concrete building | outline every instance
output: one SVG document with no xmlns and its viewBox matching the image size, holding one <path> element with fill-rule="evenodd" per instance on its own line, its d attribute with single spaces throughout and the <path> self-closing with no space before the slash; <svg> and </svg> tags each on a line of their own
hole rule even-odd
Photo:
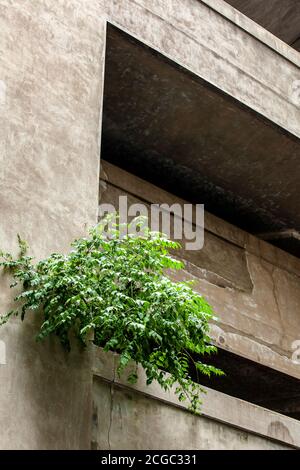
<svg viewBox="0 0 300 470">
<path fill-rule="evenodd" d="M 220 350 L 215 360 L 227 373 L 226 379 L 204 383 L 208 388 L 200 418 L 190 414 L 172 393 L 164 393 L 155 385 L 146 387 L 142 374 L 136 386 L 130 386 L 115 374 L 115 357 L 91 346 L 84 355 L 75 348 L 68 356 L 55 340 L 35 344 L 34 333 L 38 325 L 28 317 L 23 324 L 14 319 L 0 330 L 0 449 L 283 449 L 300 447 L 300 361 L 298 355 L 300 336 L 300 206 L 299 189 L 300 167 L 300 26 L 300 3 L 292 0 L 168 0 L 38 0 L 31 2 L 0 0 L 0 166 L 0 248 L 16 252 L 18 232 L 29 242 L 33 254 L 38 260 L 55 251 L 67 251 L 71 241 L 97 222 L 99 202 L 115 203 L 120 195 L 128 195 L 130 202 L 159 203 L 205 203 L 205 242 L 203 250 L 180 253 L 187 265 L 183 277 L 196 279 L 195 287 L 212 303 L 220 320 L 210 331 Z M 9 277 L 0 273 L 0 312 L 8 310 L 12 302 Z"/>
</svg>

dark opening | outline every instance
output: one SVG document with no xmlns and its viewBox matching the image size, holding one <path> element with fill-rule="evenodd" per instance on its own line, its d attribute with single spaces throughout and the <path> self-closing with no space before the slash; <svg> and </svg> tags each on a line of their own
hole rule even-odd
<svg viewBox="0 0 300 470">
<path fill-rule="evenodd" d="M 191 372 L 193 379 L 203 385 L 221 392 L 291 417 L 300 420 L 300 380 L 283 373 L 277 371 L 273 369 L 219 348 L 217 354 L 205 357 L 199 359 L 203 362 L 214 365 L 224 371 L 227 375 L 220 377 L 209 377 L 201 376 L 197 381 L 197 375 L 191 365 Z"/>
<path fill-rule="evenodd" d="M 113 26 L 108 25 L 104 98 L 102 145 L 102 158 L 150 182 L 193 203 L 204 203 L 206 210 L 252 233 L 257 234 L 287 230 L 300 231 L 300 201 L 298 189 L 300 176 L 300 144 L 298 139 L 214 86 L 194 75 Z M 280 247 L 296 255 L 300 254 L 300 243 L 296 238 L 291 245 L 289 239 L 280 240 Z M 279 244 L 275 237 L 270 243 Z"/>
<path fill-rule="evenodd" d="M 299 140 L 215 87 L 168 60 L 153 50 L 114 27 L 108 24 L 105 78 L 101 158 L 122 168 L 192 203 L 204 203 L 206 210 L 254 234 L 280 231 L 289 229 L 300 230 L 300 202 L 298 191 L 300 172 L 300 149 Z M 218 355 L 208 357 L 204 360 L 222 369 L 227 376 L 209 379 L 201 377 L 200 382 L 204 385 L 230 395 L 295 418 L 300 420 L 300 387 L 297 379 L 219 348 Z M 300 255 L 299 243 L 295 242 L 292 247 L 282 239 L 279 245 L 286 250 Z M 191 368 L 194 380 L 196 376 Z"/>
</svg>

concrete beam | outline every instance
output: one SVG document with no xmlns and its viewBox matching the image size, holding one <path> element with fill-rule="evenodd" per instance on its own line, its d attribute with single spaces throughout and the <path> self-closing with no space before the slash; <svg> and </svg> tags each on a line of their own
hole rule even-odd
<svg viewBox="0 0 300 470">
<path fill-rule="evenodd" d="M 177 280 L 194 279 L 194 288 L 207 298 L 214 307 L 220 323 L 211 327 L 211 334 L 217 345 L 234 353 L 300 379 L 300 364 L 292 362 L 293 344 L 297 339 L 300 328 L 299 317 L 300 293 L 299 289 L 300 261 L 296 258 L 206 212 L 205 217 L 205 234 L 204 247 L 200 252 L 180 253 L 180 257 L 187 261 L 184 273 L 171 273 L 172 277 Z M 175 203 L 182 205 L 187 202 L 109 163 L 102 161 L 102 188 L 100 202 L 111 203 L 118 209 L 118 196 L 127 194 L 129 204 L 139 202 L 160 204 L 165 203 L 171 205 Z"/>
<path fill-rule="evenodd" d="M 293 419 L 211 389 L 205 388 L 206 393 L 203 397 L 201 416 L 193 419 L 193 429 L 203 426 L 202 418 L 207 418 L 220 424 L 244 431 L 252 435 L 263 437 L 268 440 L 284 444 L 289 447 L 300 448 L 300 422 Z M 118 356 L 111 353 L 105 353 L 99 348 L 94 348 L 94 364 L 93 371 L 94 375 L 109 383 L 118 387 L 125 398 L 134 391 L 144 396 L 181 409 L 186 410 L 189 405 L 185 402 L 179 402 L 175 393 L 176 383 L 172 391 L 166 392 L 155 382 L 148 386 L 146 384 L 145 373 L 141 367 L 138 368 L 138 382 L 134 385 L 128 385 L 126 372 L 119 378 L 116 370 L 118 363 Z M 137 448 L 138 439 L 137 435 L 132 442 L 129 436 L 120 443 L 115 432 L 114 439 L 118 444 L 119 449 L 126 444 L 128 448 Z M 156 436 L 157 441 L 162 440 L 162 447 L 165 437 L 162 431 L 157 430 L 158 434 Z M 147 421 L 147 428 L 149 433 L 153 432 L 154 423 Z M 215 432 L 214 440 L 211 441 L 210 448 L 214 448 L 219 433 Z M 101 433 L 107 435 L 107 430 L 102 421 L 100 428 Z M 234 440 L 227 443 L 228 449 L 236 448 Z M 94 394 L 94 403 L 103 400 L 103 393 L 97 398 Z M 145 412 L 144 408 L 140 406 L 137 413 L 143 416 Z M 114 379 L 111 379 L 111 368 L 115 371 Z M 143 448 L 149 448 L 145 440 Z M 197 448 L 203 448 L 200 440 Z M 134 400 L 138 404 L 138 396 Z M 108 362 L 110 365 L 107 372 L 107 366 Z M 103 368 L 101 363 L 106 364 Z M 187 420 L 189 415 L 185 415 Z M 97 387 L 94 392 L 97 393 Z"/>
<path fill-rule="evenodd" d="M 279 38 L 288 44 L 292 45 L 300 36 L 300 3 L 296 0 L 263 0 L 253 0 L 249 1 L 245 0 L 226 0 L 226 2 L 265 28 Z"/>
</svg>

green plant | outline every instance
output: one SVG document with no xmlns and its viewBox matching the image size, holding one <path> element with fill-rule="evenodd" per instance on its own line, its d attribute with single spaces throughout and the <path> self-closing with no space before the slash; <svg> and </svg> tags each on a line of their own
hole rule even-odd
<svg viewBox="0 0 300 470">
<path fill-rule="evenodd" d="M 110 227 L 109 237 L 103 235 L 109 221 L 107 219 L 89 232 L 89 237 L 75 240 L 69 254 L 54 254 L 35 264 L 27 254 L 27 245 L 19 237 L 20 255 L 16 260 L 9 253 L 1 253 L 0 265 L 12 272 L 15 281 L 11 287 L 22 284 L 22 292 L 14 298 L 20 307 L 4 315 L 1 321 L 2 325 L 13 315 L 21 315 L 22 321 L 29 310 L 42 311 L 44 318 L 37 338 L 42 339 L 53 334 L 57 335 L 65 348 L 70 350 L 70 334 L 74 334 L 82 344 L 86 344 L 90 330 L 94 331 L 94 343 L 107 351 L 111 350 L 120 353 L 118 371 L 119 375 L 131 361 L 144 367 L 149 385 L 155 379 L 166 391 L 177 382 L 176 392 L 180 400 L 190 399 L 190 409 L 197 413 L 201 402 L 199 396 L 201 388 L 190 379 L 189 366 L 192 360 L 196 370 L 203 374 L 223 374 L 220 370 L 192 358 L 196 355 L 208 354 L 217 350 L 210 343 L 208 322 L 212 317 L 212 310 L 208 303 L 186 283 L 173 281 L 164 273 L 165 269 L 181 270 L 184 264 L 171 256 L 169 252 L 179 247 L 178 243 L 169 240 L 160 234 L 144 230 L 143 236 L 128 235 L 120 239 L 120 228 L 116 224 Z M 136 368 L 127 378 L 132 383 L 137 380 Z M 135 225 L 144 224 L 145 220 L 134 220 Z"/>
</svg>

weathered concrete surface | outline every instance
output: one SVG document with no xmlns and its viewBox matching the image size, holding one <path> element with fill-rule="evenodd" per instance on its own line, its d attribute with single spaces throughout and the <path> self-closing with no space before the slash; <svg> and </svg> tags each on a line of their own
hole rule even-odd
<svg viewBox="0 0 300 470">
<path fill-rule="evenodd" d="M 212 335 L 220 346 L 257 362 L 294 376 L 300 378 L 299 365 L 292 362 L 293 342 L 300 337 L 300 286 L 299 282 L 300 272 L 300 263 L 298 259 L 249 235 L 235 227 L 206 213 L 205 218 L 205 241 L 202 251 L 181 252 L 179 256 L 188 261 L 183 279 L 195 279 L 194 287 L 210 301 L 219 319 L 219 324 L 212 327 Z M 164 202 L 168 204 L 178 203 L 182 205 L 184 201 L 102 160 L 102 175 L 103 181 L 100 202 L 111 202 L 117 209 L 119 195 L 128 195 L 128 204 L 142 202 L 160 204 Z M 182 274 L 172 273 L 175 279 L 182 279 Z"/>
<path fill-rule="evenodd" d="M 178 251 L 177 256 L 182 257 L 187 264 L 187 268 L 192 275 L 210 280 L 221 287 L 234 287 L 242 291 L 251 292 L 252 288 L 252 282 L 248 271 L 246 257 L 244 251 L 241 247 L 230 244 L 212 233 L 206 231 L 205 240 L 205 249 L 194 251 L 185 251 L 183 248 Z M 100 202 L 103 203 L 113 204 L 114 207 L 118 208 L 120 196 L 127 196 L 128 206 L 143 202 L 131 190 L 125 191 L 130 185 L 126 184 L 126 172 L 117 169 L 117 178 L 119 182 L 117 187 L 109 183 L 112 172 L 108 171 L 106 174 L 108 178 L 108 183 L 105 190 L 101 194 Z M 156 197 L 157 191 L 152 192 L 153 204 L 157 201 Z M 150 205 L 148 202 L 149 219 L 151 222 Z M 174 217 L 171 215 L 171 224 L 174 224 Z M 183 236 L 182 245 L 184 246 L 186 240 Z M 118 167 L 110 166 L 110 170 Z M 127 219 L 131 221 L 132 217 Z M 142 188 L 139 183 L 140 189 Z"/>
<path fill-rule="evenodd" d="M 237 10 L 224 0 L 199 0 L 213 10 L 218 14 L 231 21 L 241 29 L 254 37 L 267 46 L 277 51 L 281 55 L 293 63 L 300 65 L 300 60 L 298 52 L 291 47 L 287 47 L 286 43 L 279 39 L 263 27 L 258 24 L 253 29 L 253 21 L 248 17 Z"/>
<path fill-rule="evenodd" d="M 296 42 L 300 37 L 300 3 L 296 0 L 263 0 L 251 0 L 250 2 L 247 0 L 227 0 L 225 1 L 256 22 L 293 47 Z"/>
<path fill-rule="evenodd" d="M 16 236 L 18 232 L 29 241 L 34 255 L 39 259 L 55 250 L 65 250 L 72 239 L 83 232 L 85 224 L 94 224 L 97 215 L 100 126 L 106 21 L 115 23 L 171 58 L 229 93 L 299 136 L 299 108 L 295 98 L 293 85 L 300 77 L 297 61 L 288 50 L 272 39 L 272 48 L 255 39 L 256 30 L 251 36 L 202 2 L 194 0 L 158 1 L 73 0 L 63 1 L 37 0 L 33 2 L 1 0 L 0 5 L 0 164 L 0 242 L 3 249 L 16 251 Z M 22 325 L 14 321 L 0 331 L 0 339 L 6 342 L 7 365 L 0 365 L 0 429 L 0 449 L 88 448 L 90 443 L 91 376 L 88 372 L 88 359 L 81 354 L 66 358 L 57 344 L 36 345 L 33 340 L 34 329 L 30 318 Z M 7 280 L 1 279 L 1 312 L 9 306 L 12 296 Z M 279 321 L 278 317 L 268 329 L 267 341 L 277 341 Z M 254 333 L 251 304 L 244 318 L 248 334 Z M 236 300 L 236 292 L 226 291 L 225 304 Z M 237 317 L 237 311 L 225 311 L 231 325 Z M 210 287 L 212 300 L 219 290 Z"/>
<path fill-rule="evenodd" d="M 126 374 L 120 379 L 116 373 L 117 355 L 106 354 L 99 348 L 94 348 L 93 413 L 92 447 L 96 449 L 260 449 L 282 449 L 300 446 L 300 422 L 265 409 L 209 389 L 203 397 L 202 416 L 196 417 L 186 411 L 187 405 L 183 402 L 179 403 L 173 391 L 165 392 L 155 383 L 145 386 L 145 375 L 141 367 L 138 372 L 139 378 L 137 385 L 129 386 L 126 380 Z M 112 368 L 115 372 L 111 378 Z"/>
<path fill-rule="evenodd" d="M 84 232 L 84 224 L 92 224 L 96 221 L 98 186 L 99 149 L 99 121 L 102 84 L 101 80 L 105 37 L 105 23 L 79 8 L 82 2 L 22 1 L 12 2 L 1 0 L 0 5 L 0 164 L 0 249 L 16 251 L 16 234 L 20 233 L 30 244 L 32 252 L 38 259 L 55 250 L 65 250 L 72 239 Z M 34 338 L 36 328 L 29 317 L 23 324 L 16 320 L 0 330 L 0 339 L 6 343 L 6 365 L 0 365 L 0 449 L 12 449 L 89 448 L 91 385 L 88 357 L 80 353 L 75 353 L 67 357 L 56 342 L 37 345 Z M 0 276 L 0 311 L 4 312 L 9 306 L 14 293 L 8 289 L 9 280 Z"/>
<path fill-rule="evenodd" d="M 230 426 L 205 417 L 194 417 L 189 413 L 148 397 L 143 396 L 130 390 L 111 386 L 101 381 L 94 381 L 94 429 L 92 445 L 93 449 L 144 450 L 160 449 L 165 450 L 244 450 L 266 450 L 289 449 L 288 445 L 276 443 Z M 112 396 L 113 404 L 110 410 Z"/>
<path fill-rule="evenodd" d="M 119 26 L 196 74 L 222 89 L 296 135 L 300 136 L 299 121 L 299 101 L 294 97 L 293 84 L 300 79 L 299 64 L 286 59 L 256 39 L 256 25 L 252 22 L 252 36 L 243 31 L 210 8 L 205 2 L 194 0 L 170 2 L 166 5 L 163 0 L 139 0 L 133 5 L 128 0 L 123 2 L 109 2 L 106 6 L 108 17 L 113 23 Z M 146 13 L 147 24 L 142 23 Z M 131 14 L 127 15 L 129 3 Z M 275 48 L 276 40 L 275 36 L 273 42 Z"/>
<path fill-rule="evenodd" d="M 243 229 L 255 234 L 292 228 L 300 230 L 300 204 L 298 186 L 300 178 L 300 140 L 263 118 L 194 75 L 168 61 L 161 55 L 113 27 L 107 27 L 107 37 L 102 142 L 102 158 L 111 162 L 193 203 L 205 202 L 207 210 Z"/>
<path fill-rule="evenodd" d="M 0 365 L 0 449 L 90 449 L 91 397 L 91 377 L 90 372 L 91 366 L 88 354 L 75 350 L 70 354 L 62 353 L 61 346 L 55 341 L 35 345 L 33 326 L 27 321 L 25 325 L 20 325 L 15 322 L 1 332 L 1 340 L 5 339 L 6 347 L 6 365 Z"/>
</svg>

